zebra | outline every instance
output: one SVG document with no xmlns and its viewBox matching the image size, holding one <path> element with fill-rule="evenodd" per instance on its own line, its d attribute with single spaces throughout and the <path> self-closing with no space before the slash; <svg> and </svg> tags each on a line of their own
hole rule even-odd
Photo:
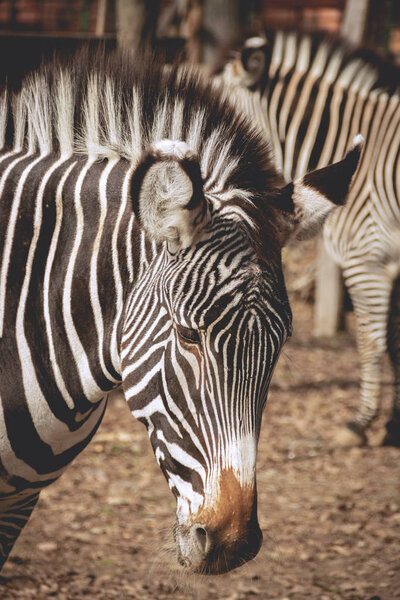
<svg viewBox="0 0 400 600">
<path fill-rule="evenodd" d="M 245 44 L 240 58 L 227 63 L 221 79 L 230 86 L 238 86 L 237 96 L 244 109 L 266 134 L 272 144 L 275 166 L 287 182 L 310 169 L 321 168 L 342 154 L 357 131 L 366 139 L 365 152 L 354 180 L 346 206 L 330 215 L 323 228 L 324 242 L 329 252 L 340 267 L 353 304 L 357 322 L 357 338 L 360 361 L 360 401 L 353 419 L 337 433 L 337 444 L 344 446 L 367 444 L 366 431 L 378 413 L 383 355 L 388 349 L 394 376 L 393 409 L 382 444 L 400 446 L 400 181 L 399 177 L 400 117 L 399 70 L 370 52 L 348 48 L 344 42 L 316 34 L 279 31 L 268 31 L 265 36 L 250 38 Z"/>
<path fill-rule="evenodd" d="M 272 373 L 281 348 L 291 331 L 291 314 L 281 268 L 281 248 L 288 239 L 315 235 L 330 210 L 345 201 L 363 143 L 358 139 L 342 161 L 279 188 L 265 139 L 224 95 L 190 69 L 163 69 L 154 61 L 86 51 L 68 63 L 57 57 L 14 84 L 2 85 L 0 108 L 0 497 L 0 561 L 3 565 L 45 486 L 55 481 L 93 437 L 106 409 L 108 392 L 121 386 L 133 416 L 146 426 L 155 457 L 176 500 L 175 546 L 177 563 L 189 572 L 210 574 L 228 571 L 257 555 L 263 536 L 257 521 L 255 466 L 261 418 Z"/>
</svg>

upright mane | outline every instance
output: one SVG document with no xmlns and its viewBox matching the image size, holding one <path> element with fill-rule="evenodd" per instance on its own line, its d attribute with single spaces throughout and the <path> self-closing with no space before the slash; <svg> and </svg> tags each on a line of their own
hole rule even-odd
<svg viewBox="0 0 400 600">
<path fill-rule="evenodd" d="M 218 194 L 221 199 L 230 199 L 232 194 L 246 197 L 262 194 L 274 184 L 275 173 L 271 164 L 267 144 L 246 119 L 238 113 L 222 92 L 202 80 L 198 70 L 181 67 L 164 68 L 151 59 L 136 60 L 128 54 L 115 53 L 111 55 L 86 49 L 67 62 L 56 58 L 27 75 L 13 86 L 4 84 L 0 104 L 0 142 L 4 150 L 21 151 L 26 148 L 32 152 L 64 154 L 79 153 L 97 160 L 123 157 L 135 165 L 144 149 L 162 139 L 185 140 L 199 159 L 206 191 Z"/>
<path fill-rule="evenodd" d="M 260 238 L 273 238 L 271 212 L 264 205 L 265 194 L 276 185 L 276 172 L 271 163 L 268 144 L 263 137 L 215 85 L 205 82 L 197 70 L 185 67 L 164 67 L 152 59 L 136 59 L 130 55 L 121 53 L 107 54 L 103 51 L 92 51 L 85 49 L 68 61 L 56 58 L 12 84 L 4 84 L 0 102 L 0 143 L 4 151 L 29 152 L 33 154 L 69 156 L 73 154 L 87 155 L 89 159 L 98 160 L 123 158 L 135 166 L 146 148 L 163 139 L 184 140 L 199 160 L 206 197 L 230 207 L 231 212 L 239 212 L 238 220 L 260 230 L 258 206 L 262 205 L 268 222 L 261 226 Z"/>
</svg>

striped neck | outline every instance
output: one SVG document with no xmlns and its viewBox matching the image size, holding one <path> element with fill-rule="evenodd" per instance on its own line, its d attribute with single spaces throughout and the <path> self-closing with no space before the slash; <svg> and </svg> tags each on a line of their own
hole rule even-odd
<svg viewBox="0 0 400 600">
<path fill-rule="evenodd" d="M 361 133 L 366 140 L 369 134 L 369 121 L 362 116 L 369 112 L 379 112 L 379 105 L 389 101 L 387 90 L 381 88 L 379 67 L 356 52 L 350 52 L 341 44 L 332 40 L 311 35 L 277 31 L 273 36 L 267 69 L 268 77 L 259 83 L 258 90 L 262 95 L 263 124 L 273 144 L 276 166 L 287 182 L 309 171 L 340 160 L 356 134 Z"/>
<path fill-rule="evenodd" d="M 31 348 L 38 347 L 34 360 L 49 360 L 58 389 L 70 408 L 77 408 L 75 399 L 79 399 L 79 410 L 83 411 L 121 380 L 119 343 L 122 314 L 128 291 L 154 253 L 154 248 L 144 241 L 144 235 L 137 226 L 131 207 L 130 192 L 131 165 L 124 159 L 96 161 L 74 155 L 68 158 L 17 153 L 0 157 L 2 173 L 0 184 L 2 192 L 0 250 L 1 261 L 0 280 L 0 322 L 3 339 L 15 335 L 18 353 L 25 357 L 24 366 L 32 365 L 25 377 L 37 380 Z M 32 330 L 30 322 L 41 324 Z M 50 380 L 40 386 L 52 387 Z"/>
</svg>

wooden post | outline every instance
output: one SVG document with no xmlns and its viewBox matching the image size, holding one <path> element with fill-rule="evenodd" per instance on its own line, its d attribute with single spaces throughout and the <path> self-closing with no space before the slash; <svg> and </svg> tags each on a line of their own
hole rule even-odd
<svg viewBox="0 0 400 600">
<path fill-rule="evenodd" d="M 203 11 L 203 19 L 204 29 L 208 37 L 209 41 L 204 44 L 203 50 L 204 62 L 209 65 L 214 64 L 217 56 L 219 56 L 221 47 L 226 47 L 236 40 L 241 30 L 241 24 L 239 21 L 239 0 L 205 0 Z"/>
<path fill-rule="evenodd" d="M 141 43 L 146 13 L 145 4 L 143 0 L 117 0 L 116 5 L 117 45 L 130 50 L 134 53 L 136 52 Z"/>
<path fill-rule="evenodd" d="M 314 336 L 319 337 L 335 337 L 342 321 L 343 307 L 343 284 L 340 269 L 330 256 L 320 238 L 319 244 L 316 280 L 314 319 Z M 347 0 L 343 15 L 341 31 L 342 36 L 355 44 L 362 44 L 367 22 L 369 0 Z"/>
<path fill-rule="evenodd" d="M 313 334 L 317 337 L 333 337 L 338 331 L 342 318 L 344 290 L 340 269 L 328 254 L 321 235 L 318 242 L 318 254 L 316 274 L 315 304 L 314 315 L 314 329 Z"/>
<path fill-rule="evenodd" d="M 98 0 L 97 14 L 96 25 L 96 35 L 101 36 L 105 34 L 106 28 L 107 3 L 107 0 Z"/>
<path fill-rule="evenodd" d="M 347 0 L 344 10 L 341 27 L 341 36 L 347 39 L 356 45 L 360 44 L 363 42 L 366 29 L 369 5 L 369 0 Z"/>
<path fill-rule="evenodd" d="M 98 0 L 96 26 L 95 33 L 100 37 L 110 33 L 115 34 L 116 30 L 116 23 L 115 4 L 114 0 Z"/>
<path fill-rule="evenodd" d="M 148 49 L 154 41 L 156 27 L 160 4 L 160 0 L 116 0 L 115 6 L 117 37 L 117 43 L 118 47 L 123 48 L 135 53 L 140 49 Z"/>
</svg>

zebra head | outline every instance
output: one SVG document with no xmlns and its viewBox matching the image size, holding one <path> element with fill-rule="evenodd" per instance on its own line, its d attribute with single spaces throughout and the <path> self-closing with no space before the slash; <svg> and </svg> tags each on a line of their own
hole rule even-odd
<svg viewBox="0 0 400 600">
<path fill-rule="evenodd" d="M 281 348 L 291 330 L 291 315 L 280 264 L 280 248 L 289 236 L 305 237 L 316 232 L 333 206 L 344 201 L 361 149 L 354 148 L 342 162 L 314 173 L 270 194 L 257 206 L 251 200 L 224 202 L 207 196 L 203 187 L 199 164 L 186 143 L 163 140 L 145 153 L 133 176 L 132 193 L 134 207 L 145 233 L 145 243 L 157 248 L 153 259 L 134 286 L 128 302 L 122 337 L 122 366 L 125 394 L 133 415 L 146 425 L 157 460 L 177 501 L 176 544 L 179 564 L 194 572 L 221 574 L 256 556 L 263 537 L 258 523 L 255 469 L 258 437 L 270 379 Z"/>
</svg>

